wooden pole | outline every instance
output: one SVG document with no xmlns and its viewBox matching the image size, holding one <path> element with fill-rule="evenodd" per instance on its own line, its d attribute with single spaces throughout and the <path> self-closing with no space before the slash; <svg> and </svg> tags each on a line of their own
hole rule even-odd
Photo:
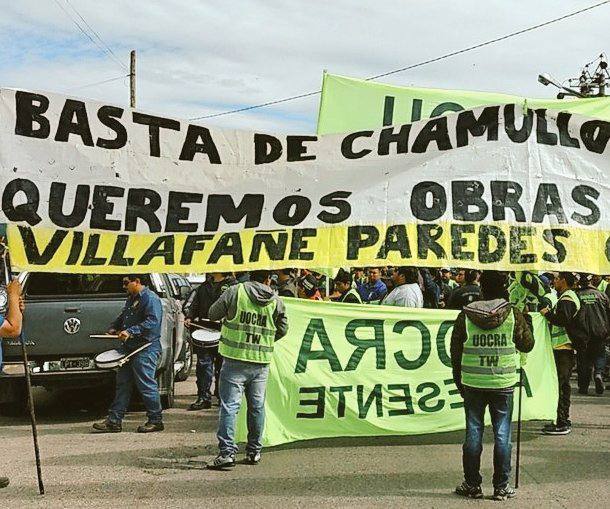
<svg viewBox="0 0 610 509">
<path fill-rule="evenodd" d="M 130 79 L 130 107 L 135 109 L 136 105 L 136 51 L 132 50 L 130 54 L 130 75 L 129 73 Z"/>
</svg>

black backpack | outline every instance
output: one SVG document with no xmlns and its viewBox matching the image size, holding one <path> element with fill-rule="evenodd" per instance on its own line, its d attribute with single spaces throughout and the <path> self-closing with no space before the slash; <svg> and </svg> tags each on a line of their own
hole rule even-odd
<svg viewBox="0 0 610 509">
<path fill-rule="evenodd" d="M 585 344 L 581 345 L 573 345 L 577 348 L 585 347 L 589 342 L 594 343 L 605 343 L 609 337 L 610 331 L 609 313 L 610 311 L 610 302 L 607 296 L 603 293 L 592 287 L 587 287 L 576 292 L 580 301 L 580 309 L 574 319 L 574 323 L 573 328 L 577 334 L 578 338 Z"/>
</svg>

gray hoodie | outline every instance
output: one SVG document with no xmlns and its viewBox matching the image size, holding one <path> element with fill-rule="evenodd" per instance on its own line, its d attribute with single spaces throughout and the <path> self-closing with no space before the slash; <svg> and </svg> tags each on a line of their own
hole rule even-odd
<svg viewBox="0 0 610 509">
<path fill-rule="evenodd" d="M 277 302 L 273 318 L 277 330 L 275 340 L 277 341 L 286 335 L 288 331 L 288 323 L 284 304 L 269 286 L 253 281 L 250 281 L 229 287 L 213 305 L 209 308 L 209 319 L 213 321 L 219 321 L 223 319 L 231 319 L 235 317 L 237 310 L 237 299 L 239 286 L 243 286 L 251 302 L 260 306 L 265 306 L 274 300 Z"/>
</svg>

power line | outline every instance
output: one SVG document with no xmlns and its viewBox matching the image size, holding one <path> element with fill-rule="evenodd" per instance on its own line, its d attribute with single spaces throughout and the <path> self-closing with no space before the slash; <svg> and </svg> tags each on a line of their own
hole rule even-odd
<svg viewBox="0 0 610 509">
<path fill-rule="evenodd" d="M 366 78 L 365 81 L 368 81 L 395 74 L 423 66 L 461 54 L 517 36 L 552 24 L 575 16 L 606 4 L 610 3 L 610 0 L 606 0 L 590 6 L 527 28 L 471 46 L 411 65 Z M 190 120 L 201 120 L 242 112 L 290 101 L 315 95 L 320 94 L 321 90 L 305 93 L 277 100 L 270 101 L 252 106 L 236 109 L 214 114 L 191 118 Z"/>
<path fill-rule="evenodd" d="M 69 18 L 72 22 L 83 35 L 88 39 L 99 49 L 103 52 L 107 54 L 106 49 L 93 39 L 90 34 L 86 31 L 62 4 L 58 0 L 54 0 L 58 6 Z M 126 66 L 121 62 L 118 59 L 112 58 L 121 66 L 122 70 L 127 70 Z"/>
<path fill-rule="evenodd" d="M 125 74 L 127 75 L 122 75 L 107 79 L 84 85 L 72 88 L 67 90 L 69 92 L 86 88 L 107 83 L 112 82 L 129 77 L 129 74 Z"/>
<path fill-rule="evenodd" d="M 109 55 L 111 55 L 115 60 L 117 62 L 127 71 L 127 66 L 120 60 L 110 47 L 101 37 L 91 26 L 80 13 L 72 4 L 69 0 L 65 0 L 66 4 L 71 8 L 82 21 L 85 25 L 94 35 L 105 48 Z"/>
</svg>

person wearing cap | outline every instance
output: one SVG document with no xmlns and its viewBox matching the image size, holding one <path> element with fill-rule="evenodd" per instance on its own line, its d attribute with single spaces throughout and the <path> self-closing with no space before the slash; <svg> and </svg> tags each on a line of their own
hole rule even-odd
<svg viewBox="0 0 610 509">
<path fill-rule="evenodd" d="M 350 273 L 342 269 L 341 268 L 334 279 L 334 289 L 340 295 L 335 300 L 338 302 L 359 304 L 363 304 L 360 296 L 356 289 L 352 287 L 352 277 Z"/>
<path fill-rule="evenodd" d="M 316 277 L 312 274 L 306 274 L 299 279 L 298 290 L 298 297 L 303 299 L 314 300 L 322 300 L 321 295 L 317 286 L 317 281 Z"/>
<path fill-rule="evenodd" d="M 463 453 L 464 482 L 454 490 L 459 495 L 471 498 L 483 498 L 480 464 L 483 442 L 485 410 L 488 406 L 494 433 L 494 471 L 493 476 L 494 500 L 503 500 L 514 497 L 516 492 L 509 484 L 511 465 L 511 424 L 514 386 L 519 383 L 519 352 L 530 352 L 534 346 L 534 338 L 522 313 L 507 301 L 506 277 L 502 272 L 486 271 L 480 276 L 480 281 L 483 300 L 471 303 L 462 310 L 455 321 L 450 348 L 454 382 L 464 399 L 466 429 Z"/>
<path fill-rule="evenodd" d="M 247 426 L 248 432 L 245 462 L 252 465 L 258 464 L 261 458 L 262 438 L 264 428 L 265 412 L 264 404 L 269 367 L 273 357 L 274 343 L 288 333 L 288 322 L 283 302 L 270 287 L 271 273 L 265 270 L 251 271 L 250 281 L 229 287 L 209 309 L 209 316 L 211 320 L 222 322 L 219 352 L 224 358 L 220 376 L 220 409 L 217 436 L 219 444 L 219 454 L 207 468 L 222 470 L 235 466 L 235 459 L 238 448 L 235 442 L 235 427 L 237 415 L 244 395 L 247 403 Z"/>
<path fill-rule="evenodd" d="M 278 270 L 274 271 L 277 276 L 277 287 L 278 295 L 284 297 L 291 297 L 295 298 L 298 297 L 297 284 L 294 274 L 295 269 L 289 268 L 285 268 Z"/>
<path fill-rule="evenodd" d="M 464 306 L 481 299 L 481 290 L 477 282 L 479 275 L 478 271 L 469 269 L 459 269 L 456 278 L 458 282 L 462 281 L 461 286 L 452 291 L 446 306 L 447 309 L 461 310 Z"/>
<path fill-rule="evenodd" d="M 558 276 L 553 278 L 554 284 L 558 297 L 552 308 L 544 307 L 539 311 L 548 321 L 551 326 L 551 338 L 558 380 L 559 394 L 556 418 L 555 423 L 544 426 L 543 433 L 549 435 L 565 435 L 571 433 L 570 408 L 570 396 L 571 390 L 570 379 L 574 364 L 575 354 L 570 336 L 568 332 L 580 309 L 580 301 L 574 289 L 576 282 L 576 276 L 570 272 L 561 272 Z"/>
<path fill-rule="evenodd" d="M 361 297 L 363 302 L 371 304 L 379 304 L 388 293 L 387 287 L 381 279 L 381 269 L 376 267 L 371 267 L 368 271 L 368 277 L 365 283 L 358 284 L 358 288 L 357 289 Z"/>
<path fill-rule="evenodd" d="M 418 281 L 418 269 L 414 267 L 395 267 L 392 275 L 392 279 L 394 284 L 394 289 L 382 300 L 382 305 L 395 306 L 414 308 L 424 308 L 424 297 Z"/>
</svg>

